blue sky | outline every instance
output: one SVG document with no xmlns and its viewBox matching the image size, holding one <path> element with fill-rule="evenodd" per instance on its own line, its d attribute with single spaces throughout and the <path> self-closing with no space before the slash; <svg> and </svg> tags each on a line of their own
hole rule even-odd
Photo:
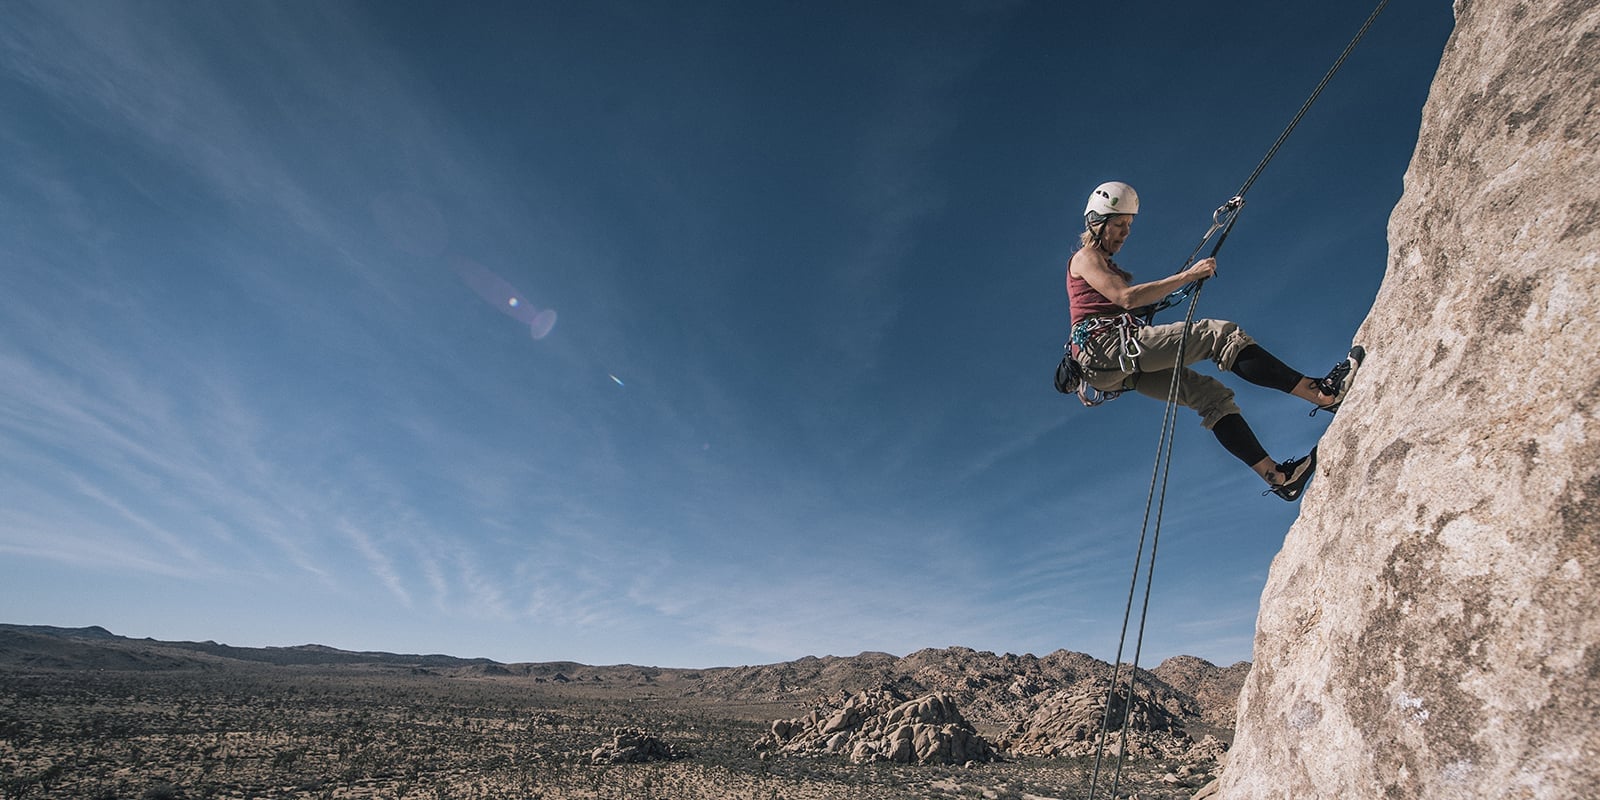
<svg viewBox="0 0 1600 800">
<path fill-rule="evenodd" d="M 1310 3 L 1154 3 L 1096 9 L 1058 2 L 811 3 L 3 3 L 0 50 L 0 622 L 107 627 L 123 635 L 599 663 L 712 666 L 960 645 L 1001 652 L 1113 654 L 1160 420 L 1160 404 L 1135 396 L 1087 410 L 1049 385 L 1068 323 L 1062 280 L 1088 190 L 1105 179 L 1132 182 L 1144 204 L 1121 263 L 1142 278 L 1174 271 L 1371 10 Z M 1449 2 L 1396 2 L 1389 8 L 1254 188 L 1199 312 L 1237 321 L 1293 367 L 1318 375 L 1344 353 L 1384 274 L 1386 219 L 1398 198 L 1431 77 L 1452 24 Z M 1142 662 L 1188 653 L 1226 664 L 1249 657 L 1258 593 L 1297 508 L 1272 497 L 1183 412 Z M 1292 400 L 1227 377 L 1264 444 L 1279 459 L 1304 453 L 1326 425 Z"/>
</svg>

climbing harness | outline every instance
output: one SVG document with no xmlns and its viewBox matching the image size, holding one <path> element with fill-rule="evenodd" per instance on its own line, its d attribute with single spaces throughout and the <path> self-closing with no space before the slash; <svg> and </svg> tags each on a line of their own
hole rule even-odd
<svg viewBox="0 0 1600 800">
<path fill-rule="evenodd" d="M 1120 396 L 1124 390 L 1105 390 L 1097 389 L 1089 383 L 1081 364 L 1069 353 L 1064 355 L 1057 368 L 1055 382 L 1056 389 L 1064 394 L 1076 394 L 1085 407 L 1093 407 Z"/>
<path fill-rule="evenodd" d="M 1055 383 L 1058 391 L 1068 394 L 1077 394 L 1085 407 L 1093 407 L 1120 396 L 1124 390 L 1099 390 L 1088 383 L 1083 366 L 1072 353 L 1075 346 L 1080 353 L 1091 341 L 1104 334 L 1115 332 L 1118 339 L 1116 347 L 1119 367 L 1125 372 L 1132 373 L 1137 371 L 1139 357 L 1145 353 L 1137 338 L 1137 329 L 1149 323 L 1131 313 L 1093 317 L 1080 321 L 1072 326 L 1069 342 L 1064 347 L 1065 352 L 1057 370 Z"/>
<path fill-rule="evenodd" d="M 1115 331 L 1118 338 L 1118 365 L 1123 371 L 1132 372 L 1137 370 L 1139 358 L 1144 352 L 1136 334 L 1138 328 L 1149 323 L 1127 312 L 1117 315 L 1092 317 L 1072 325 L 1070 345 L 1083 349 L 1093 339 L 1108 331 Z"/>
<path fill-rule="evenodd" d="M 1204 278 L 1180 289 L 1152 306 L 1146 315 L 1143 308 L 1135 311 L 1148 321 L 1157 312 L 1189 299 L 1171 381 L 1149 490 L 1118 644 L 1098 737 L 1088 800 L 1094 800 L 1099 782 L 1106 741 L 1110 732 L 1113 699 L 1117 691 L 1133 602 L 1139 582 L 1141 566 L 1145 569 L 1143 603 L 1135 639 L 1132 661 L 1128 670 L 1127 695 L 1131 704 L 1137 679 L 1152 584 L 1172 451 L 1180 376 Z M 1209 257 L 1216 256 L 1236 222 L 1247 192 L 1386 6 L 1389 0 L 1379 0 L 1376 7 L 1235 195 L 1214 212 L 1212 225 L 1180 269 L 1188 268 L 1214 234 L 1218 237 Z M 1109 790 L 1111 798 L 1116 796 L 1127 751 L 1129 716 L 1125 714 L 1122 721 L 1115 768 Z M 1148 563 L 1143 559 L 1147 533 L 1151 539 Z"/>
</svg>

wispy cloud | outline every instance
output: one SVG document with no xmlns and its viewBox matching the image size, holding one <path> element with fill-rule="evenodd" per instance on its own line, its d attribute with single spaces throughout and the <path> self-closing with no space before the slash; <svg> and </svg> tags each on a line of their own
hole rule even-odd
<svg viewBox="0 0 1600 800">
<path fill-rule="evenodd" d="M 234 92 L 224 85 L 191 39 L 180 37 L 175 19 L 134 12 L 132 7 L 44 4 L 20 9 L 21 17 L 0 36 L 6 67 L 63 108 L 121 135 L 130 133 L 154 154 L 186 169 L 232 201 L 271 195 L 276 205 L 304 224 L 315 225 L 314 204 L 269 155 L 271 148 L 242 110 Z M 211 24 L 225 24 L 227 17 L 212 17 Z"/>
<path fill-rule="evenodd" d="M 345 535 L 365 560 L 369 569 L 396 598 L 402 605 L 408 608 L 412 606 L 412 598 L 399 575 L 391 558 L 379 548 L 372 535 L 348 522 L 342 522 L 339 526 L 340 532 Z"/>
<path fill-rule="evenodd" d="M 907 24 L 873 12 L 848 18 L 855 37 L 893 46 L 831 50 L 793 41 L 809 61 L 742 70 L 759 44 L 715 41 L 741 32 L 734 14 L 703 43 L 593 61 L 588 44 L 627 34 L 613 23 L 556 32 L 531 24 L 516 51 L 407 53 L 405 14 L 370 21 L 358 7 L 246 1 L 225 6 L 11 3 L 0 36 L 0 78 L 22 108 L 0 121 L 0 319 L 0 545 L 12 562 L 170 581 L 175 593 L 225 588 L 333 607 L 349 631 L 398 619 L 613 647 L 631 636 L 665 640 L 686 660 L 700 651 L 778 658 L 869 640 L 880 649 L 988 641 L 1047 642 L 1064 627 L 1103 628 L 1131 555 L 1129 463 L 1145 463 L 1127 432 L 1160 417 L 1140 399 L 1092 417 L 1024 399 L 1049 389 L 1015 354 L 1037 334 L 1022 324 L 996 334 L 994 319 L 1048 313 L 1016 304 L 1047 278 L 1000 280 L 970 306 L 981 325 L 930 323 L 927 302 L 966 309 L 954 259 L 927 252 L 965 202 L 953 161 L 970 154 L 972 114 L 1004 111 L 998 103 L 972 104 L 1013 7 L 985 3 Z M 1172 548 L 1204 556 L 1250 479 L 1246 472 L 1172 494 L 1194 525 L 1173 528 Z M 487 307 L 448 265 L 468 258 L 562 317 L 544 339 Z M 1080 469 L 1070 458 L 1121 448 L 1134 455 Z M 860 80 L 845 88 L 797 74 L 824 67 Z M 641 8 L 635 27 L 655 33 L 672 15 Z M 435 21 L 466 32 L 486 24 L 470 14 Z M 1275 442 L 1314 435 L 1262 426 Z"/>
<path fill-rule="evenodd" d="M 75 509 L 73 516 L 99 518 L 98 532 L 126 539 L 137 531 L 149 536 L 161 556 L 139 560 L 147 564 L 180 564 L 205 572 L 226 569 L 217 565 L 236 560 L 205 549 L 229 544 L 226 531 L 208 541 L 197 538 L 196 520 L 217 520 L 223 528 L 240 523 L 276 540 L 295 562 L 308 571 L 318 571 L 299 543 L 285 535 L 277 524 L 255 524 L 277 517 L 267 499 L 250 494 L 254 486 L 233 482 L 257 463 L 252 451 L 213 433 L 245 427 L 241 420 L 191 413 L 192 408 L 226 408 L 205 404 L 207 381 L 193 378 L 183 384 L 194 393 L 181 398 L 156 389 L 157 377 L 127 363 L 110 350 L 67 329 L 49 328 L 32 344 L 47 348 L 32 361 L 16 351 L 0 352 L 0 382 L 10 389 L 0 393 L 4 422 L 0 427 L 13 465 L 34 465 L 33 479 L 52 480 L 93 505 Z M 0 299 L 11 319 L 27 324 L 32 311 Z M 155 521 L 159 517 L 178 520 L 177 524 Z"/>
</svg>

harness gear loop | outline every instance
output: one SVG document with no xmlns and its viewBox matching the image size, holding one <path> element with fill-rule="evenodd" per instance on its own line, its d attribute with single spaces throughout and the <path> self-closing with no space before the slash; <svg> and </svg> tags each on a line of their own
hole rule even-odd
<svg viewBox="0 0 1600 800">
<path fill-rule="evenodd" d="M 1123 390 L 1101 390 L 1094 387 L 1086 380 L 1084 369 L 1071 353 L 1069 344 L 1067 350 L 1057 368 L 1055 382 L 1056 389 L 1065 394 L 1076 394 L 1085 407 L 1097 406 L 1122 394 Z"/>
<path fill-rule="evenodd" d="M 1124 372 L 1133 373 L 1138 371 L 1138 360 L 1145 352 L 1137 337 L 1137 329 L 1148 324 L 1129 313 L 1094 317 L 1080 321 L 1072 326 L 1069 340 L 1064 346 L 1064 355 L 1057 369 L 1055 383 L 1058 391 L 1068 394 L 1076 393 L 1085 407 L 1093 407 L 1120 396 L 1126 389 L 1101 390 L 1088 383 L 1084 366 L 1073 352 L 1075 347 L 1080 354 L 1092 340 L 1111 331 L 1116 331 L 1118 338 L 1116 349 L 1119 368 Z"/>
<path fill-rule="evenodd" d="M 1072 326 L 1070 345 L 1074 345 L 1081 351 L 1094 339 L 1108 331 L 1115 330 L 1118 336 L 1118 366 L 1125 372 L 1137 372 L 1139 358 L 1145 352 L 1136 335 L 1137 329 L 1149 324 L 1130 313 L 1122 314 L 1094 317 L 1080 321 Z"/>
</svg>

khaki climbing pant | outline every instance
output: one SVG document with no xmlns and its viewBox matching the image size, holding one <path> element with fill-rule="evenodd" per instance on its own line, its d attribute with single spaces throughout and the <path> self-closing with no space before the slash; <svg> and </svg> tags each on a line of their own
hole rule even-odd
<svg viewBox="0 0 1600 800">
<path fill-rule="evenodd" d="M 1137 355 L 1124 354 L 1123 338 L 1116 328 L 1105 329 L 1090 337 L 1078 353 L 1078 359 L 1084 368 L 1086 382 L 1103 391 L 1132 390 L 1165 402 L 1168 395 L 1184 325 L 1179 323 L 1138 327 L 1127 332 L 1140 351 Z M 1234 323 L 1222 320 L 1203 319 L 1193 322 L 1184 351 L 1184 365 L 1178 369 L 1178 403 L 1197 412 L 1208 430 L 1226 415 L 1239 413 L 1232 390 L 1215 378 L 1190 370 L 1187 365 L 1210 359 L 1222 370 L 1229 372 L 1240 352 L 1255 341 Z"/>
</svg>

